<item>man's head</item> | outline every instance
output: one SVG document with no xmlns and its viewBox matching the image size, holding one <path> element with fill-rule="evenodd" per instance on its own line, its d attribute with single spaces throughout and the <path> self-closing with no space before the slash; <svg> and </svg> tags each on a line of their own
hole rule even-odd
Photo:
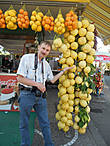
<svg viewBox="0 0 110 146">
<path fill-rule="evenodd" d="M 49 52 L 50 54 L 51 47 L 51 43 L 48 41 L 42 41 L 38 47 L 38 54 L 40 58 L 44 58 L 44 57 L 48 56 Z"/>
</svg>

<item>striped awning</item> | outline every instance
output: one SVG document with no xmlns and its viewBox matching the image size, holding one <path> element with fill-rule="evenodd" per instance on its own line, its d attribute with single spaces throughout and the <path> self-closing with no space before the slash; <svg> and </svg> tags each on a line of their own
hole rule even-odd
<svg viewBox="0 0 110 146">
<path fill-rule="evenodd" d="M 110 44 L 110 0 L 91 0 L 89 4 L 86 7 L 85 11 L 83 12 L 83 16 L 87 18 L 87 20 L 88 18 L 90 22 L 94 22 L 95 25 L 99 33 L 98 34 L 102 39 L 104 42 L 104 44 Z"/>
</svg>

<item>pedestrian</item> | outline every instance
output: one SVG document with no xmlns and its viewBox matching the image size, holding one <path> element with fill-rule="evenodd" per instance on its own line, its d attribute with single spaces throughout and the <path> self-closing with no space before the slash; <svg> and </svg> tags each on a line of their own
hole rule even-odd
<svg viewBox="0 0 110 146">
<path fill-rule="evenodd" d="M 47 105 L 46 100 L 46 89 L 45 84 L 46 80 L 50 80 L 53 83 L 58 80 L 63 73 L 68 70 L 74 68 L 72 67 L 68 67 L 53 77 L 53 74 L 49 64 L 48 63 L 45 59 L 45 57 L 49 54 L 51 49 L 51 45 L 50 42 L 46 41 L 42 41 L 38 47 L 38 53 L 36 54 L 26 54 L 22 56 L 18 69 L 17 73 L 18 77 L 17 78 L 20 83 L 20 94 L 19 98 L 20 112 L 20 122 L 21 142 L 21 146 L 30 146 L 29 126 L 29 119 L 32 108 L 34 108 L 35 111 L 39 121 L 39 124 L 43 134 L 45 145 L 46 146 L 54 146 L 54 145 L 51 138 L 51 134 L 50 125 L 48 117 Z"/>
<path fill-rule="evenodd" d="M 16 55 L 15 60 L 13 62 L 13 72 L 16 73 L 19 65 L 20 60 L 19 55 Z"/>
</svg>

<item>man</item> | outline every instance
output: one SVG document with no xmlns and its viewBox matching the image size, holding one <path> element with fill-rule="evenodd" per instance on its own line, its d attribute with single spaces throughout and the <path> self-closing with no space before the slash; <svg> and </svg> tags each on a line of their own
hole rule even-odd
<svg viewBox="0 0 110 146">
<path fill-rule="evenodd" d="M 21 138 L 22 138 L 21 142 L 21 146 L 30 146 L 29 127 L 28 128 L 30 113 L 33 107 L 38 117 L 40 127 L 44 136 L 45 146 L 52 146 L 54 145 L 51 138 L 50 124 L 48 118 L 47 105 L 45 95 L 46 90 L 45 83 L 46 80 L 50 80 L 53 83 L 58 80 L 63 73 L 67 70 L 74 68 L 72 67 L 68 67 L 55 76 L 53 78 L 53 75 L 50 66 L 46 60 L 45 61 L 45 57 L 50 53 L 51 48 L 51 44 L 47 41 L 42 41 L 38 47 L 38 50 L 37 59 L 36 59 L 35 54 L 28 54 L 24 55 L 21 59 L 17 73 L 18 77 L 18 81 L 22 84 L 21 87 L 19 102 L 20 108 L 20 124 Z M 41 92 L 37 94 L 36 91 L 40 91 Z M 37 61 L 37 70 L 36 67 L 36 62 Z M 43 72 L 44 69 L 44 74 Z"/>
</svg>

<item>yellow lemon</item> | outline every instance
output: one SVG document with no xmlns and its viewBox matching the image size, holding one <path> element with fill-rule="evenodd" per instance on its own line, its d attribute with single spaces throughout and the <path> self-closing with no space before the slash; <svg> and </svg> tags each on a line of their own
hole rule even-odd
<svg viewBox="0 0 110 146">
<path fill-rule="evenodd" d="M 37 12 L 35 11 L 33 11 L 32 14 L 34 16 L 36 16 Z"/>
</svg>

